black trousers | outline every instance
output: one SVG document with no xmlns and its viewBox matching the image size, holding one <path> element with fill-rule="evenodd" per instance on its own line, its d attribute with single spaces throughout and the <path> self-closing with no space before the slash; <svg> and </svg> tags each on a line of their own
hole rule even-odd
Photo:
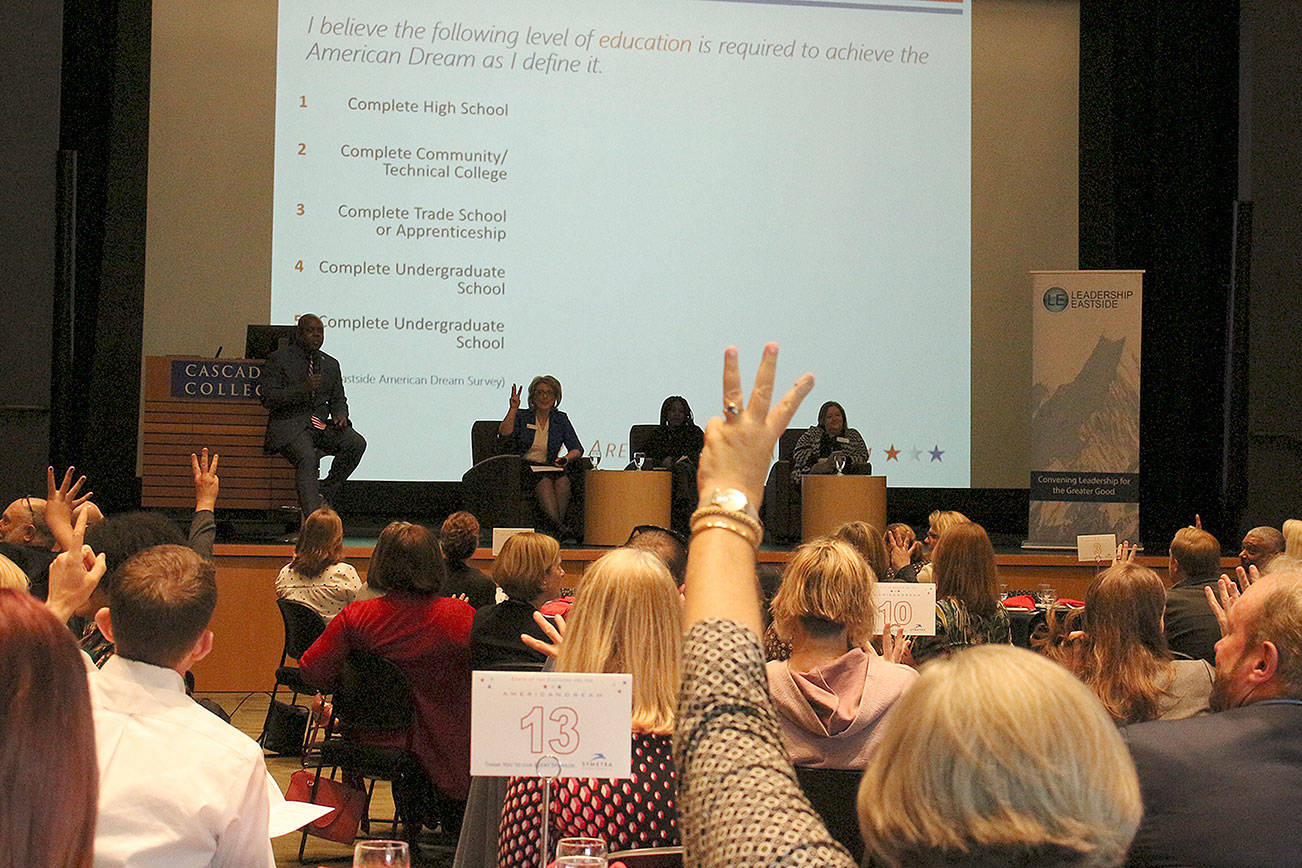
<svg viewBox="0 0 1302 868">
<path fill-rule="evenodd" d="M 333 505 L 344 482 L 357 467 L 366 448 L 366 440 L 352 427 L 342 428 L 328 426 L 323 430 L 303 430 L 278 452 L 296 467 L 296 485 L 300 509 L 304 518 L 322 505 L 322 498 Z M 330 470 L 325 480 L 319 482 L 320 454 L 334 455 Z"/>
</svg>

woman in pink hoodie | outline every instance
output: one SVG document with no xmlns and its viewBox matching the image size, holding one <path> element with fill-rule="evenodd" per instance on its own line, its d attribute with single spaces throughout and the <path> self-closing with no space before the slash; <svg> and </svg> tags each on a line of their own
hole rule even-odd
<svg viewBox="0 0 1302 868">
<path fill-rule="evenodd" d="M 824 538 L 802 545 L 784 571 L 782 582 L 771 607 L 778 635 L 791 644 L 790 659 L 766 664 L 770 689 L 793 765 L 809 767 L 863 769 L 874 745 L 874 730 L 890 707 L 915 681 L 918 673 L 910 667 L 887 659 L 876 653 L 869 642 L 873 628 L 872 592 L 876 579 L 860 554 L 845 541 Z"/>
</svg>

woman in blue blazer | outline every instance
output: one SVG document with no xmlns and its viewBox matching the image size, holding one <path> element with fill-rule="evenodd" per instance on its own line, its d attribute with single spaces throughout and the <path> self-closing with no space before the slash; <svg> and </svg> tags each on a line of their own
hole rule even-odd
<svg viewBox="0 0 1302 868">
<path fill-rule="evenodd" d="M 561 383 L 552 375 L 534 377 L 528 388 L 528 407 L 520 410 L 521 387 L 513 384 L 508 412 L 498 428 L 503 453 L 521 454 L 530 466 L 529 473 L 536 478 L 535 497 L 562 538 L 574 536 L 564 522 L 572 491 L 569 470 L 579 468 L 578 460 L 582 457 L 582 446 L 566 414 L 557 409 L 562 396 Z M 536 466 L 557 467 L 560 471 L 536 472 L 531 469 Z"/>
</svg>

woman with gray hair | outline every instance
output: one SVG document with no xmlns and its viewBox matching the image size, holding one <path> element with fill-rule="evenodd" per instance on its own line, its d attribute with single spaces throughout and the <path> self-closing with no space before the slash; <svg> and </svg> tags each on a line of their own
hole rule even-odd
<svg viewBox="0 0 1302 868">
<path fill-rule="evenodd" d="M 571 494 L 571 475 L 580 468 L 582 446 L 566 414 L 558 409 L 562 394 L 561 384 L 554 376 L 541 375 L 533 378 L 528 387 L 528 407 L 520 409 L 521 387 L 512 385 L 508 412 L 499 426 L 498 433 L 502 452 L 522 455 L 527 463 L 525 473 L 531 478 L 528 484 L 534 484 L 537 501 L 554 525 L 553 529 L 561 539 L 574 537 L 565 520 Z M 539 471 L 534 468 L 555 468 L 549 471 Z"/>
</svg>

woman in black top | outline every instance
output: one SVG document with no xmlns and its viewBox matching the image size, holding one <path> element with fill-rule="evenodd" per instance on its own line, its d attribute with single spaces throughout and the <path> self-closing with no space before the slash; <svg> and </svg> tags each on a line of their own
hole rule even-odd
<svg viewBox="0 0 1302 868">
<path fill-rule="evenodd" d="M 656 468 L 670 470 L 672 474 L 672 491 L 671 524 L 674 529 L 686 532 L 688 521 L 697 501 L 696 470 L 704 440 L 703 430 L 694 423 L 690 406 L 682 396 L 669 396 L 662 404 L 659 425 L 650 436 L 645 447 L 648 461 Z"/>
<path fill-rule="evenodd" d="M 496 585 L 481 571 L 464 562 L 474 553 L 477 546 L 480 529 L 479 521 L 470 512 L 460 511 L 450 514 L 441 527 L 440 544 L 447 568 L 447 576 L 440 591 L 440 596 L 459 596 L 466 600 L 473 608 L 477 609 L 495 603 Z"/>
</svg>

